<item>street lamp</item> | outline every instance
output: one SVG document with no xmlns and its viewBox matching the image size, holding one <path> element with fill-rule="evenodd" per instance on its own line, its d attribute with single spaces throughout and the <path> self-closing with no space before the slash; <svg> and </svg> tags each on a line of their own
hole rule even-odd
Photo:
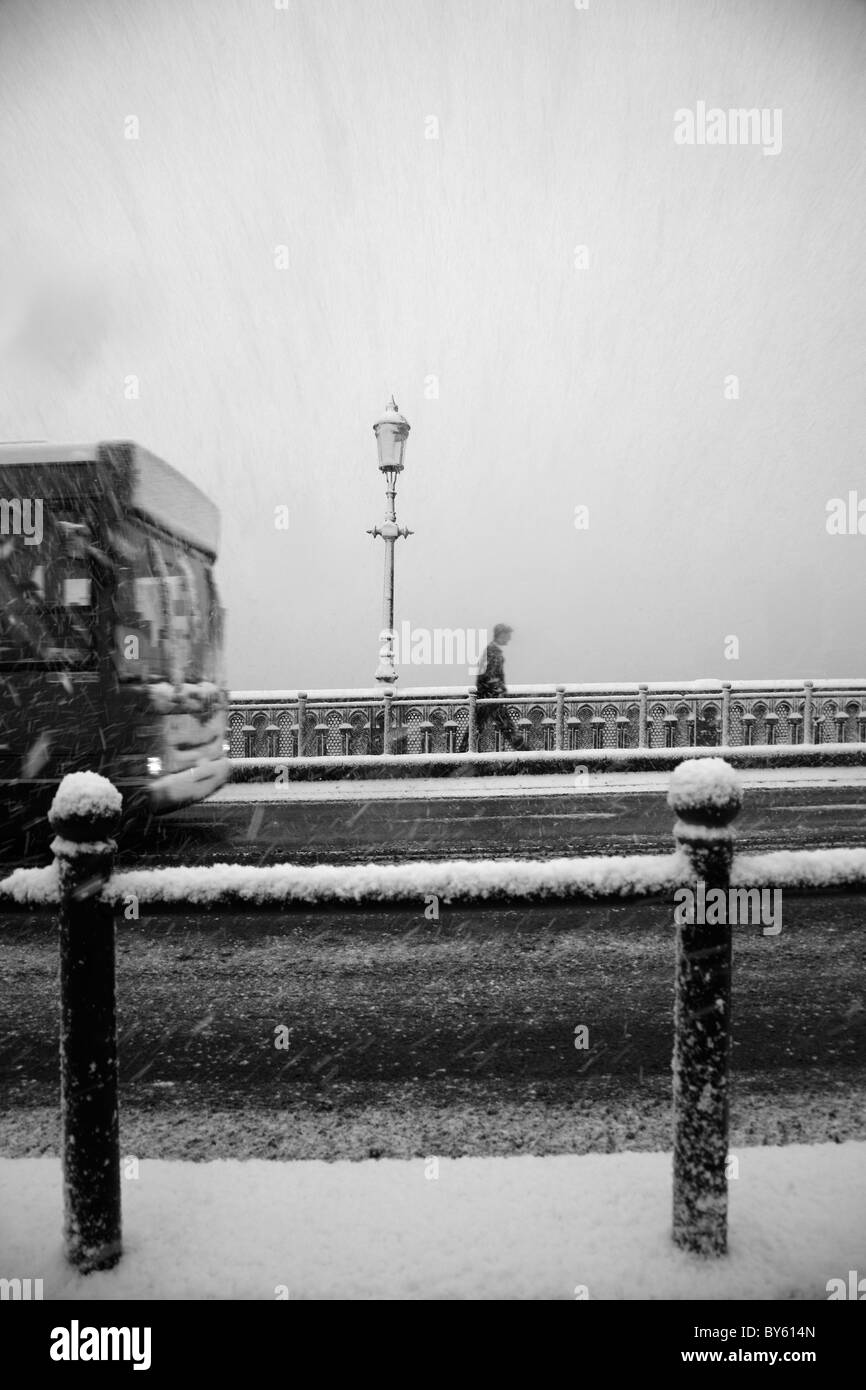
<svg viewBox="0 0 866 1390">
<path fill-rule="evenodd" d="M 396 526 L 395 501 L 397 476 L 403 469 L 403 456 L 410 425 L 399 411 L 392 395 L 386 410 L 373 426 L 376 437 L 380 470 L 386 477 L 386 515 L 383 527 L 374 526 L 366 532 L 374 537 L 382 536 L 386 544 L 383 598 L 383 631 L 380 637 L 380 660 L 375 675 L 376 680 L 385 684 L 395 684 L 398 678 L 394 663 L 393 637 L 394 619 L 394 542 L 399 537 L 407 537 L 414 533 L 407 528 Z"/>
</svg>

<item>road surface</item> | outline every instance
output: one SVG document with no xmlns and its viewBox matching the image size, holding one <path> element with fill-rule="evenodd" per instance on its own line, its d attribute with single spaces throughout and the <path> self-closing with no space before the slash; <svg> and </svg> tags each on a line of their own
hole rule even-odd
<svg viewBox="0 0 866 1390">
<path fill-rule="evenodd" d="M 674 944 L 669 901 L 442 907 L 439 921 L 417 909 L 163 913 L 118 923 L 118 987 L 121 1028 L 123 1151 L 134 1155 L 172 1157 L 351 1157 L 668 1148 Z M 866 981 L 861 894 L 785 894 L 781 935 L 765 938 L 756 927 L 735 928 L 732 1145 L 866 1138 Z M 3 942 L 0 1016 L 1 1151 L 15 1154 L 57 1151 L 57 945 L 52 913 L 17 913 L 0 920 Z M 588 1048 L 574 1047 L 578 1025 L 588 1027 Z"/>
<path fill-rule="evenodd" d="M 444 906 L 438 922 L 407 909 L 153 914 L 118 926 L 123 1141 L 126 1153 L 172 1157 L 353 1157 L 667 1148 L 669 1143 L 673 939 L 670 902 Z M 454 782 L 292 784 L 286 788 L 240 785 L 162 821 L 146 847 L 122 845 L 121 863 L 347 862 L 474 856 L 521 857 L 669 851 L 673 818 L 665 800 L 668 777 L 656 774 L 610 775 L 575 786 L 572 778 L 483 778 Z M 783 933 L 772 939 L 750 929 L 735 930 L 733 1145 L 866 1137 L 866 978 L 862 894 L 785 895 Z M 57 1151 L 57 956 L 50 912 L 3 918 L 0 1098 L 7 1109 L 1 1147 L 10 1154 Z M 866 769 L 742 773 L 747 798 L 737 825 L 743 850 L 865 843 Z M 590 1049 L 574 1048 L 575 1029 L 589 1027 Z"/>
<path fill-rule="evenodd" d="M 669 773 L 599 773 L 583 779 L 569 774 L 230 785 L 202 803 L 154 820 L 144 842 L 120 835 L 121 865 L 240 863 L 361 863 L 469 857 L 522 858 L 668 852 L 672 844 L 673 815 L 666 803 Z M 866 844 L 866 767 L 741 770 L 746 802 L 736 824 L 742 851 Z M 0 862 L 8 865 L 48 863 L 51 832 L 40 818 L 25 841 L 4 849 Z"/>
<path fill-rule="evenodd" d="M 539 857 L 669 852 L 674 817 L 666 801 L 668 774 L 629 773 L 577 778 L 568 775 L 448 779 L 394 782 L 291 783 L 284 786 L 245 784 L 226 787 L 207 802 L 174 814 L 157 824 L 146 852 L 149 863 L 255 862 L 352 862 L 469 857 Z M 741 772 L 746 801 L 736 824 L 741 848 L 746 851 L 866 844 L 866 768 L 814 769 Z M 126 862 L 140 862 L 140 855 L 128 854 Z"/>
</svg>

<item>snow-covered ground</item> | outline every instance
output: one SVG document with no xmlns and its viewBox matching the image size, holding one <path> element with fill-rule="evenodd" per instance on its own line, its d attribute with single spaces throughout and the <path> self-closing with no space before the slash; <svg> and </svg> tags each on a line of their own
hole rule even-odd
<svg viewBox="0 0 866 1390">
<path fill-rule="evenodd" d="M 208 798 L 208 802 L 243 803 L 259 801 L 300 802 L 456 798 L 525 797 L 559 795 L 575 797 L 608 794 L 625 795 L 656 792 L 667 793 L 672 771 L 603 772 L 496 775 L 471 777 L 385 778 L 274 782 L 275 773 L 262 769 L 260 782 L 227 784 Z M 743 788 L 863 788 L 866 784 L 866 766 L 759 768 L 737 768 L 737 775 Z M 273 768 L 290 766 L 284 761 Z"/>
<path fill-rule="evenodd" d="M 122 1181 L 125 1256 L 115 1270 L 81 1277 L 65 1264 L 60 1245 L 62 1201 L 60 1163 L 54 1158 L 0 1160 L 0 1207 L 3 1211 L 3 1276 L 43 1278 L 45 1299 L 576 1299 L 827 1300 L 827 1282 L 862 1269 L 866 1231 L 866 1142 L 736 1150 L 737 1177 L 730 1180 L 730 1247 L 728 1257 L 706 1262 L 677 1250 L 670 1239 L 672 1155 L 635 1153 L 574 1156 L 275 1163 L 262 1161 L 192 1163 L 141 1160 L 137 1177 Z"/>
</svg>

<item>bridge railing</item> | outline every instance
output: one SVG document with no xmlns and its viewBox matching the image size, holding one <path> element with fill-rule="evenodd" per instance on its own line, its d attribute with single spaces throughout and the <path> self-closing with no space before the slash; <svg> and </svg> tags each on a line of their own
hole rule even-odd
<svg viewBox="0 0 866 1390">
<path fill-rule="evenodd" d="M 502 705 L 530 751 L 569 751 L 596 749 L 645 749 L 866 743 L 866 682 L 803 681 L 697 682 L 676 684 L 517 686 L 502 701 L 477 701 L 474 688 L 434 687 L 411 690 L 236 692 L 231 695 L 228 721 L 231 755 L 234 759 L 359 756 L 404 753 L 420 755 L 455 754 L 463 748 L 479 752 L 502 751 L 503 733 L 490 721 L 478 721 L 479 710 L 485 705 Z"/>
</svg>

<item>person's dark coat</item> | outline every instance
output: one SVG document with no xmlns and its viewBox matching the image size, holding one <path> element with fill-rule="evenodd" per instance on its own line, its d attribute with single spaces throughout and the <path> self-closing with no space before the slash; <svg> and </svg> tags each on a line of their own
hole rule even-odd
<svg viewBox="0 0 866 1390">
<path fill-rule="evenodd" d="M 505 696 L 507 692 L 504 674 L 504 651 L 496 642 L 492 642 L 487 645 L 477 678 L 476 685 L 478 698 L 493 698 Z"/>
</svg>

